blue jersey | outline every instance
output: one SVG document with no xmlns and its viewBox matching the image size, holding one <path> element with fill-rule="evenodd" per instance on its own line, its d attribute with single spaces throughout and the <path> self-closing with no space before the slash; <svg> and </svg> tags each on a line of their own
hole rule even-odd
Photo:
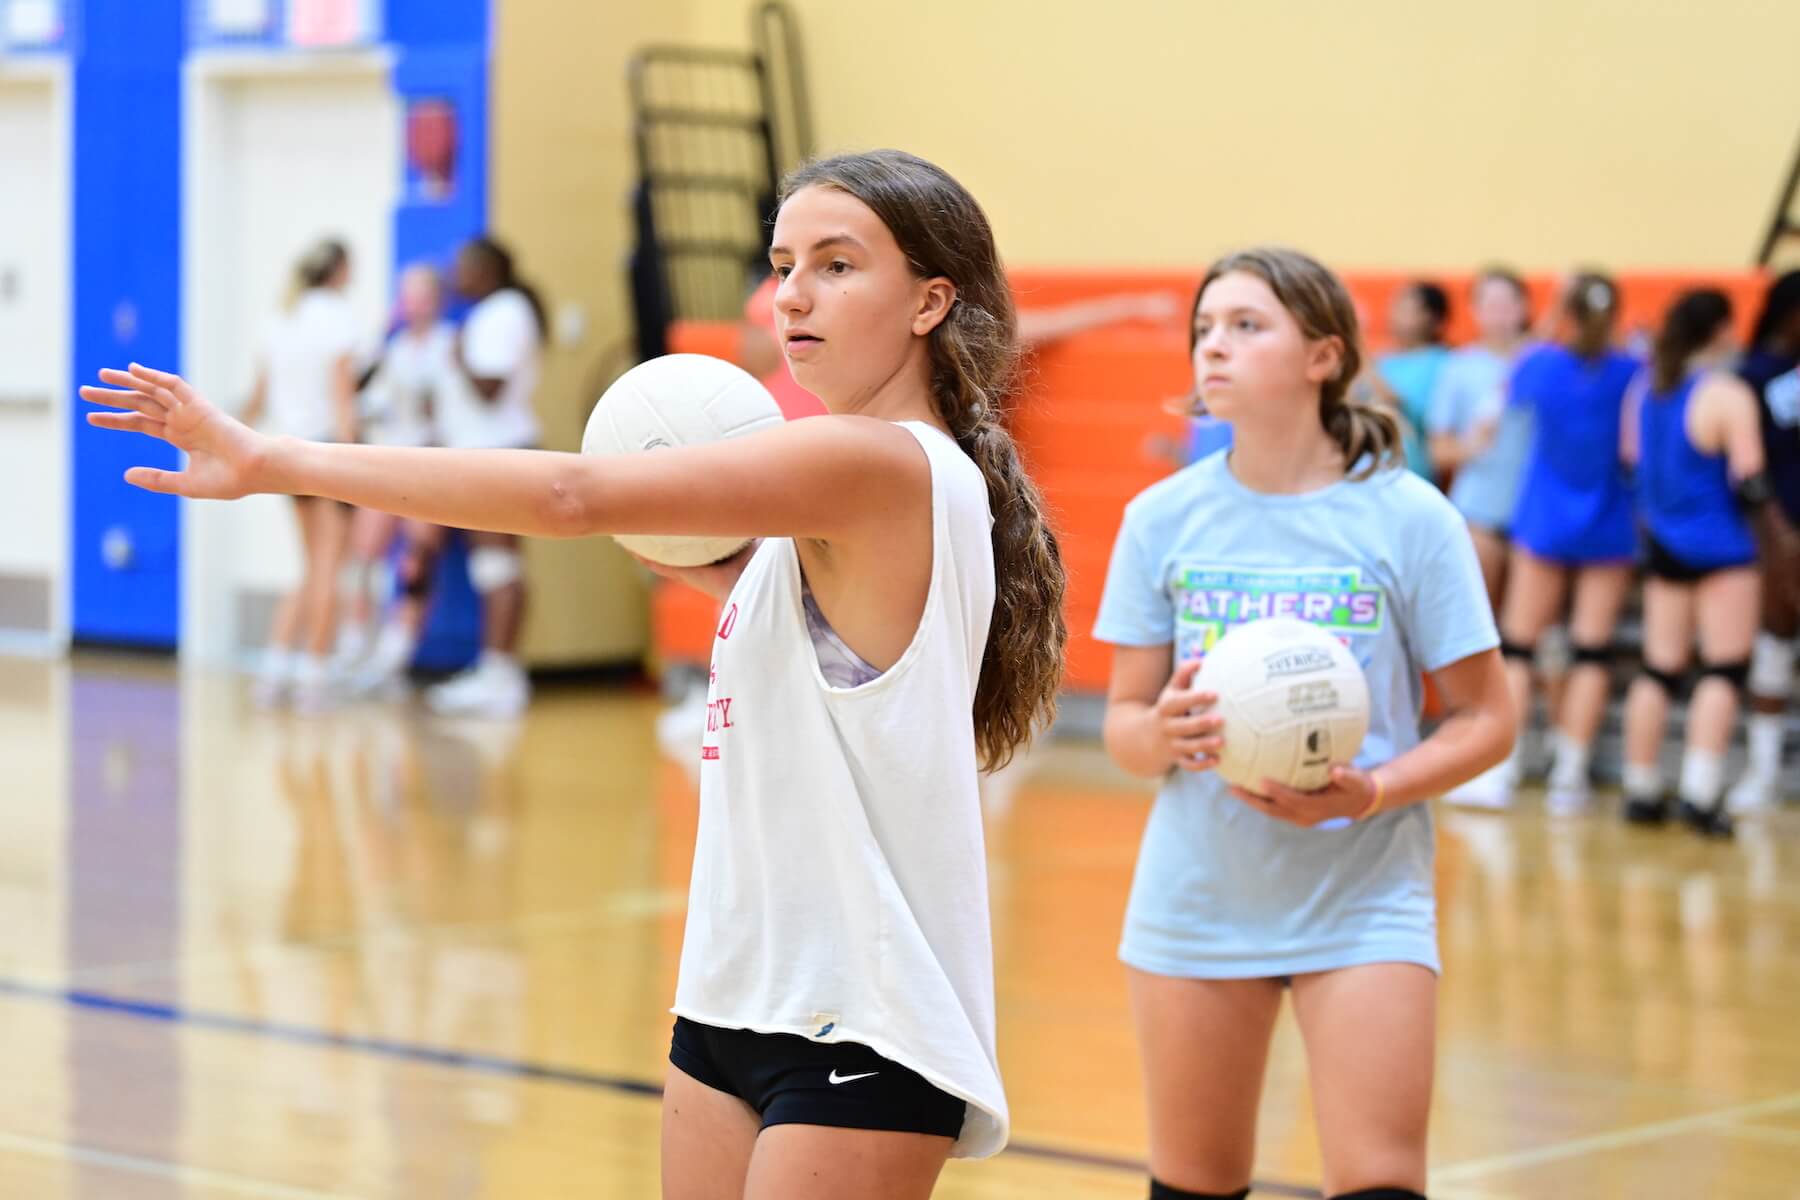
<svg viewBox="0 0 1800 1200">
<path fill-rule="evenodd" d="M 1775 354 L 1754 349 L 1744 356 L 1737 369 L 1738 375 L 1758 394 L 1761 409 L 1766 465 L 1776 495 L 1790 521 L 1800 523 L 1800 356 Z"/>
<path fill-rule="evenodd" d="M 1567 565 L 1630 561 L 1637 550 L 1632 500 L 1619 458 L 1623 395 L 1641 364 L 1636 358 L 1610 349 L 1589 360 L 1560 345 L 1545 345 L 1527 354 L 1514 369 L 1508 403 L 1530 407 L 1535 415 L 1535 432 L 1512 530 L 1514 541 L 1538 557 Z"/>
<path fill-rule="evenodd" d="M 1702 374 L 1691 374 L 1668 392 L 1646 391 L 1640 411 L 1637 487 L 1639 510 L 1648 534 L 1682 564 L 1703 570 L 1752 564 L 1757 558 L 1757 547 L 1752 530 L 1736 503 L 1724 453 L 1704 453 L 1693 446 L 1685 424 L 1693 394 Z"/>
<path fill-rule="evenodd" d="M 1228 455 L 1215 454 L 1147 489 L 1128 505 L 1111 561 L 1093 636 L 1116 645 L 1168 647 L 1172 663 L 1203 655 L 1230 627 L 1265 616 L 1290 616 L 1316 623 L 1344 641 L 1367 676 L 1372 704 L 1369 731 L 1355 762 L 1371 768 L 1418 744 L 1424 675 L 1499 644 L 1467 526 L 1446 498 L 1422 478 L 1395 468 L 1302 495 L 1270 495 L 1249 490 L 1232 475 Z M 1437 969 L 1431 807 L 1407 805 L 1363 822 L 1304 829 L 1281 822 L 1234 799 L 1216 774 L 1173 770 L 1164 782 L 1146 827 L 1129 902 L 1120 957 L 1136 969 L 1173 977 L 1264 978 L 1378 962 L 1405 961 Z"/>
</svg>

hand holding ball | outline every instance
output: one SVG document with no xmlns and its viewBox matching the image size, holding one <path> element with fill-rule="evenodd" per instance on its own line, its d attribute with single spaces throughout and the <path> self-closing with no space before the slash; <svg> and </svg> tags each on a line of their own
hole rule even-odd
<svg viewBox="0 0 1800 1200">
<path fill-rule="evenodd" d="M 1195 682 L 1196 689 L 1219 696 L 1214 712 L 1223 719 L 1222 746 L 1215 771 L 1229 784 L 1256 792 L 1266 779 L 1304 792 L 1327 787 L 1333 765 L 1351 763 L 1360 748 L 1369 725 L 1370 700 L 1366 678 L 1347 648 L 1325 630 L 1299 619 L 1279 617 L 1255 621 L 1233 628 L 1207 652 Z"/>
</svg>

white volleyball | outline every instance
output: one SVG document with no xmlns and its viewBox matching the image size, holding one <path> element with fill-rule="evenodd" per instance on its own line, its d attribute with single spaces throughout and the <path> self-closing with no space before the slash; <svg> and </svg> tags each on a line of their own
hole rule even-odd
<svg viewBox="0 0 1800 1200">
<path fill-rule="evenodd" d="M 606 457 L 716 441 L 778 426 L 785 420 L 774 398 L 752 375 L 732 363 L 708 355 L 672 354 L 638 364 L 615 381 L 598 400 L 584 429 L 582 452 Z M 646 559 L 673 566 L 700 566 L 730 557 L 746 544 L 746 538 L 615 534 L 618 543 Z"/>
<path fill-rule="evenodd" d="M 1256 792 L 1265 779 L 1307 792 L 1326 787 L 1332 766 L 1352 762 L 1368 730 L 1370 702 L 1366 677 L 1344 643 L 1320 627 L 1295 618 L 1276 617 L 1253 621 L 1230 630 L 1206 654 L 1193 686 L 1218 697 L 1216 712 L 1223 717 L 1222 747 L 1216 772 L 1227 782 Z"/>
</svg>

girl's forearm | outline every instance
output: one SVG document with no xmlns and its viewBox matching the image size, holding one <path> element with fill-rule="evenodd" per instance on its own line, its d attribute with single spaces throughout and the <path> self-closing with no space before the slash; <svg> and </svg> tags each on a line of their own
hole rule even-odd
<svg viewBox="0 0 1800 1200">
<path fill-rule="evenodd" d="M 1370 771 L 1381 778 L 1383 809 L 1391 809 L 1436 798 L 1503 760 L 1510 751 L 1515 732 L 1512 722 L 1498 714 L 1474 708 L 1451 715 L 1425 740 L 1411 750 Z"/>
<path fill-rule="evenodd" d="M 576 536 L 584 532 L 574 476 L 584 465 L 579 455 L 527 450 L 469 450 L 319 443 L 284 437 L 272 443 L 263 473 L 263 490 L 300 495 L 317 495 L 438 525 L 539 537 Z"/>
<path fill-rule="evenodd" d="M 1142 778 L 1156 778 L 1166 773 L 1174 764 L 1156 736 L 1152 706 L 1140 701 L 1119 700 L 1109 703 L 1103 723 L 1103 743 L 1115 762 L 1129 773 Z"/>
</svg>

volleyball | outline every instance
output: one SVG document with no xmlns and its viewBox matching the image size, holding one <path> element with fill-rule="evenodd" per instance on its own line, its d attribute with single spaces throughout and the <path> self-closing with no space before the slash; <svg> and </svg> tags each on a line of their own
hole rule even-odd
<svg viewBox="0 0 1800 1200">
<path fill-rule="evenodd" d="M 725 360 L 702 354 L 672 354 L 638 364 L 607 388 L 595 405 L 582 436 L 582 453 L 606 457 L 716 441 L 779 426 L 784 418 L 773 397 L 751 374 Z M 614 534 L 620 545 L 648 560 L 671 566 L 700 566 L 730 557 L 746 544 L 747 538 Z"/>
<path fill-rule="evenodd" d="M 1267 779 L 1306 792 L 1328 786 L 1332 765 L 1350 763 L 1360 748 L 1368 728 L 1370 703 L 1366 677 L 1346 646 L 1324 629 L 1300 619 L 1277 617 L 1250 622 L 1232 629 L 1207 652 L 1193 686 L 1218 697 L 1215 712 L 1223 718 L 1222 747 L 1216 771 L 1227 782 L 1255 792 Z"/>
</svg>

